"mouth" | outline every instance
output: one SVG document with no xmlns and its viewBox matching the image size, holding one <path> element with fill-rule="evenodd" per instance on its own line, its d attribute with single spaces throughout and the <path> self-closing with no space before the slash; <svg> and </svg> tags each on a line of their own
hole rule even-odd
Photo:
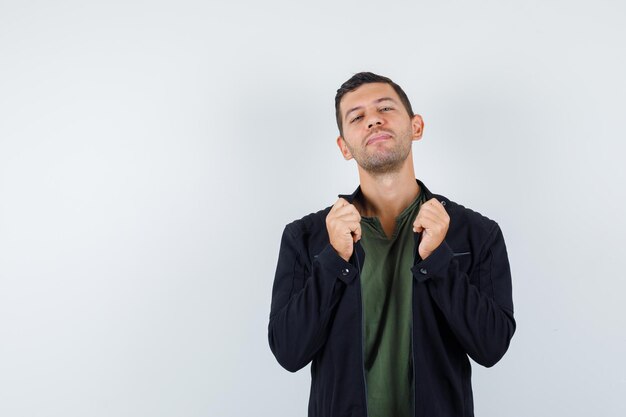
<svg viewBox="0 0 626 417">
<path fill-rule="evenodd" d="M 369 137 L 366 141 L 366 146 L 379 142 L 391 139 L 392 135 L 390 133 L 384 132 L 378 132 Z"/>
</svg>

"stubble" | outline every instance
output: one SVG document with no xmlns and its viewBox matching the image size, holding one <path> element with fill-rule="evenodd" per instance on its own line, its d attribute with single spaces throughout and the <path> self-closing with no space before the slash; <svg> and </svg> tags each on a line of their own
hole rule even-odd
<svg viewBox="0 0 626 417">
<path fill-rule="evenodd" d="M 346 141 L 346 145 L 357 163 L 361 168 L 370 173 L 376 175 L 392 173 L 399 171 L 410 152 L 412 143 L 411 136 L 411 128 L 390 139 L 391 143 L 385 143 L 386 146 L 380 146 L 375 144 L 368 147 L 364 144 L 357 147 L 353 147 Z"/>
</svg>

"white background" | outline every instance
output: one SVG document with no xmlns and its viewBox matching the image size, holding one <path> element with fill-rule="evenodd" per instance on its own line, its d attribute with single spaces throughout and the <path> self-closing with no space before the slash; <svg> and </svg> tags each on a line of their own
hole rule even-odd
<svg viewBox="0 0 626 417">
<path fill-rule="evenodd" d="M 310 376 L 307 368 L 293 375 L 279 367 L 267 344 L 267 328 L 272 283 L 283 225 L 333 203 L 338 193 L 351 192 L 358 184 L 356 166 L 343 160 L 335 144 L 334 93 L 354 73 L 365 70 L 387 75 L 403 86 L 426 125 L 424 139 L 413 146 L 417 174 L 431 189 L 498 221 L 504 232 L 511 261 L 518 329 L 507 355 L 491 370 L 473 366 L 476 416 L 622 416 L 626 414 L 624 275 L 625 223 L 624 119 L 626 90 L 625 5 L 618 1 L 368 1 L 326 2 L 255 1 L 219 3 L 203 1 L 0 1 L 0 416 L 306 416 Z"/>
</svg>

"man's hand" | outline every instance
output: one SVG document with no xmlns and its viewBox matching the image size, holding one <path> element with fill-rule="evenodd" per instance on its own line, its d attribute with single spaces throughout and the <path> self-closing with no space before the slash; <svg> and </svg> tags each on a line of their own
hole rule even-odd
<svg viewBox="0 0 626 417">
<path fill-rule="evenodd" d="M 413 224 L 413 230 L 417 233 L 423 232 L 420 243 L 418 248 L 419 254 L 422 259 L 426 259 L 443 241 L 447 233 L 450 219 L 443 205 L 436 199 L 436 198 L 432 198 L 426 202 L 423 203 Z"/>
<path fill-rule="evenodd" d="M 353 246 L 361 237 L 361 224 L 360 226 L 361 217 L 355 206 L 349 203 L 344 198 L 339 198 L 330 211 L 326 218 L 326 224 L 329 237 L 330 243 L 334 249 L 344 260 L 349 261 L 353 251 Z"/>
</svg>

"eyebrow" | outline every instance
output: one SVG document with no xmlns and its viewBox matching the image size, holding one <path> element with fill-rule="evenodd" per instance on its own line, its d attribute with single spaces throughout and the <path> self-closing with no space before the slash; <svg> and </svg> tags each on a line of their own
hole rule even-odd
<svg viewBox="0 0 626 417">
<path fill-rule="evenodd" d="M 392 98 L 390 97 L 383 97 L 378 99 L 377 99 L 372 103 L 379 103 L 385 101 L 390 101 L 396 104 L 398 103 Z M 345 120 L 347 119 L 349 114 L 357 110 L 363 109 L 362 108 L 362 106 L 358 106 L 351 109 L 345 114 L 344 119 Z"/>
</svg>

